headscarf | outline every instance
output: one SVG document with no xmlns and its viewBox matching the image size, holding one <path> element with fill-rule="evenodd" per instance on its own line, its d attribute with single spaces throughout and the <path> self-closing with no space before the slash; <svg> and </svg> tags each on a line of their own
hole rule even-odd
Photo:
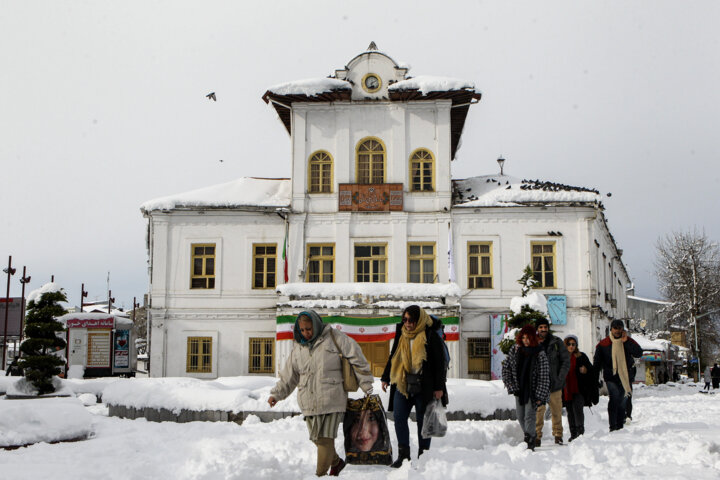
<svg viewBox="0 0 720 480">
<path fill-rule="evenodd" d="M 296 319 L 293 331 L 294 340 L 302 345 L 307 345 L 308 347 L 312 348 L 315 342 L 322 332 L 325 326 L 320 316 L 313 310 L 308 310 L 300 313 Z M 310 340 L 306 340 L 300 332 L 299 325 L 299 319 L 304 316 L 309 317 L 312 322 L 313 331 L 313 335 Z"/>
<path fill-rule="evenodd" d="M 411 372 L 420 372 L 423 363 L 427 358 L 426 345 L 427 340 L 425 331 L 427 327 L 432 326 L 432 320 L 425 310 L 420 308 L 419 318 L 414 330 L 408 332 L 404 325 L 401 328 L 401 334 L 396 352 L 392 360 L 390 374 L 391 384 L 395 384 L 399 392 L 408 398 L 407 387 L 407 374 Z M 415 340 L 412 343 L 412 350 L 410 347 L 411 340 Z"/>
</svg>

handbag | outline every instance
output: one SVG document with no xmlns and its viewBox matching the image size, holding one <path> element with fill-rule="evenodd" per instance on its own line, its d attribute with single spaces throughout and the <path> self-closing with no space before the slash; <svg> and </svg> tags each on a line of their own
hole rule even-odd
<svg viewBox="0 0 720 480">
<path fill-rule="evenodd" d="M 334 329 L 331 329 L 331 335 L 332 339 L 339 353 L 341 363 L 341 367 L 343 382 L 343 387 L 346 392 L 354 392 L 358 390 L 359 384 L 353 368 L 348 359 L 342 355 L 342 352 L 335 338 Z"/>
<path fill-rule="evenodd" d="M 419 394 L 422 390 L 420 379 L 420 374 L 407 373 L 406 377 L 407 387 L 407 392 L 410 396 Z"/>
<path fill-rule="evenodd" d="M 349 464 L 372 465 L 390 465 L 392 461 L 392 449 L 385 411 L 379 396 L 375 394 L 359 399 L 348 399 L 342 430 L 344 435 L 345 461 Z"/>
</svg>

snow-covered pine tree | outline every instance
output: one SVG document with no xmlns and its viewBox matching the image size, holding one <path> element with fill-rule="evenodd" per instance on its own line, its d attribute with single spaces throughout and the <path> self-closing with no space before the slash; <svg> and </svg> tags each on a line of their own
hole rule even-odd
<svg viewBox="0 0 720 480">
<path fill-rule="evenodd" d="M 510 350 L 515 343 L 515 335 L 518 330 L 528 324 L 534 324 L 537 319 L 547 319 L 547 309 L 545 297 L 541 294 L 532 291 L 533 286 L 537 283 L 533 278 L 534 273 L 530 266 L 525 267 L 522 277 L 517 281 L 521 286 L 521 297 L 514 297 L 511 301 L 511 314 L 508 319 L 509 330 L 505 337 L 498 345 L 503 353 L 508 354 Z"/>
<path fill-rule="evenodd" d="M 718 313 L 712 314 L 720 308 L 720 248 L 717 243 L 710 240 L 706 235 L 695 230 L 691 232 L 673 232 L 658 239 L 656 246 L 657 250 L 655 264 L 659 289 L 664 298 L 672 303 L 661 310 L 667 314 L 669 328 L 686 330 L 695 357 L 700 349 L 702 366 L 713 363 L 720 348 L 718 337 Z M 698 346 L 695 342 L 695 321 L 697 325 Z"/>
<path fill-rule="evenodd" d="M 54 392 L 55 388 L 52 381 L 53 377 L 61 372 L 59 367 L 64 364 L 63 359 L 53 354 L 55 351 L 65 347 L 66 342 L 55 334 L 64 330 L 63 325 L 54 318 L 65 314 L 65 310 L 58 303 L 67 300 L 65 293 L 53 284 L 46 284 L 39 291 L 39 295 L 30 294 L 27 308 L 25 332 L 26 339 L 22 344 L 20 349 L 23 355 L 20 364 L 28 381 L 35 387 L 40 395 Z"/>
</svg>

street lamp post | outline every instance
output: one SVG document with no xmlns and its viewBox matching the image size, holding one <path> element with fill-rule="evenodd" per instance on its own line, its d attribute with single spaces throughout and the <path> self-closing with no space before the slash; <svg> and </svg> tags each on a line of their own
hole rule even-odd
<svg viewBox="0 0 720 480">
<path fill-rule="evenodd" d="M 26 266 L 23 266 L 23 271 L 22 276 L 19 281 L 22 285 L 21 302 L 21 313 L 20 317 L 21 319 L 20 338 L 20 342 L 22 342 L 24 334 L 24 318 L 25 296 L 25 288 L 26 284 L 30 282 L 31 276 L 26 276 Z"/>
<path fill-rule="evenodd" d="M 10 302 L 10 284 L 11 276 L 15 274 L 16 269 L 12 268 L 12 256 L 9 256 L 8 267 L 2 270 L 7 274 L 7 289 L 5 301 L 6 305 L 4 319 L 3 342 L 2 362 L 0 365 L 4 370 L 6 363 L 7 335 L 8 317 Z"/>
<path fill-rule="evenodd" d="M 84 283 L 82 283 L 81 286 L 81 298 L 80 313 L 82 313 L 84 308 L 84 298 L 86 298 L 88 294 L 88 292 L 84 290 Z"/>
</svg>

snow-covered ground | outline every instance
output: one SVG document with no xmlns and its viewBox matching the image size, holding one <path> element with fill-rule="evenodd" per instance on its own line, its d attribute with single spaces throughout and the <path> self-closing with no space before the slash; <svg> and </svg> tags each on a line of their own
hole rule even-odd
<svg viewBox="0 0 720 480">
<path fill-rule="evenodd" d="M 350 479 L 421 478 L 450 480 L 482 477 L 497 479 L 539 478 L 566 479 L 720 479 L 720 394 L 701 394 L 696 384 L 639 387 L 635 394 L 633 420 L 625 429 L 609 434 L 607 426 L 607 396 L 591 412 L 586 409 L 586 435 L 566 446 L 543 445 L 534 453 L 525 450 L 520 429 L 516 421 L 478 421 L 450 422 L 447 437 L 433 440 L 432 449 L 411 465 L 395 470 L 379 466 L 347 466 L 340 476 Z M 124 420 L 107 416 L 105 405 L 86 402 L 92 421 L 92 437 L 86 441 L 52 444 L 43 443 L 10 451 L 0 450 L 0 478 L 19 479 L 116 479 L 139 478 L 168 479 L 289 479 L 314 478 L 315 449 L 308 439 L 305 424 L 299 416 L 262 424 L 256 417 L 249 417 L 244 424 L 199 422 L 181 424 L 148 422 L 144 420 Z M 472 388 L 463 388 L 450 400 L 467 405 L 473 404 Z M 16 401 L 0 400 L 0 409 Z M 546 422 L 545 438 L 550 437 L 550 422 Z M 342 441 L 339 437 L 335 444 L 342 455 Z M 413 437 L 411 446 L 414 456 L 418 447 Z M 396 444 L 393 428 L 389 425 L 394 448 Z"/>
</svg>

